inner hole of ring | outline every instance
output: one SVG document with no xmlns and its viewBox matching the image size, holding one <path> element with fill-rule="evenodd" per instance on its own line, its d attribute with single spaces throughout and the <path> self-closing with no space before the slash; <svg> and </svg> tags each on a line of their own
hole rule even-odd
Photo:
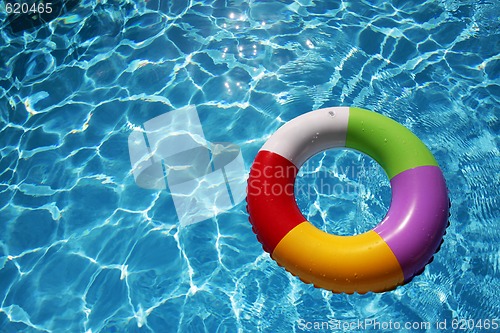
<svg viewBox="0 0 500 333">
<path fill-rule="evenodd" d="M 357 151 L 348 149 L 331 149 L 317 154 L 305 162 L 296 178 L 294 191 L 297 204 L 302 213 L 307 220 L 320 229 L 328 233 L 342 236 L 355 235 L 369 231 L 379 224 L 387 213 L 391 200 L 391 192 L 390 183 L 386 174 L 380 165 L 370 157 Z"/>
</svg>

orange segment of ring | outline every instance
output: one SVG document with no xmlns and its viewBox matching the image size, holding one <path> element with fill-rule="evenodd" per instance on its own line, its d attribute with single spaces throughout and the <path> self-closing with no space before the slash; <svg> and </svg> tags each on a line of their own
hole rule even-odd
<svg viewBox="0 0 500 333">
<path fill-rule="evenodd" d="M 335 292 L 357 293 L 365 293 L 369 291 L 379 292 L 394 289 L 394 286 L 401 285 L 404 280 L 403 272 L 395 256 L 390 248 L 376 232 L 372 231 L 353 236 L 338 236 L 329 234 L 318 229 L 309 222 L 305 221 L 294 228 L 280 241 L 272 253 L 272 258 L 294 275 L 299 276 L 305 283 L 312 283 L 317 287 L 331 290 Z"/>
</svg>

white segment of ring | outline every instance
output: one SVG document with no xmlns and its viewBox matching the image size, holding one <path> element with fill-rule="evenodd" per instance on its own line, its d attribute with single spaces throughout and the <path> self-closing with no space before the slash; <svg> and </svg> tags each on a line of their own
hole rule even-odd
<svg viewBox="0 0 500 333">
<path fill-rule="evenodd" d="M 299 169 L 306 160 L 320 152 L 331 148 L 340 147 L 345 147 L 349 115 L 349 107 L 330 107 L 306 113 L 286 123 L 275 132 L 268 140 L 261 149 L 262 150 L 275 153 L 287 159 L 291 162 Z"/>
</svg>

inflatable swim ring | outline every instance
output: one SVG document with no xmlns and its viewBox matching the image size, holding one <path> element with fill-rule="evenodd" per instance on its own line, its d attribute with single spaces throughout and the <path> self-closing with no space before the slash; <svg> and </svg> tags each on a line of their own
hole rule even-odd
<svg viewBox="0 0 500 333">
<path fill-rule="evenodd" d="M 432 154 L 416 136 L 402 125 L 380 114 L 355 107 L 335 107 L 313 111 L 302 115 L 286 123 L 271 136 L 258 153 L 250 171 L 247 190 L 247 208 L 254 231 L 264 248 L 278 264 L 305 282 L 338 293 L 365 293 L 369 291 L 380 292 L 390 290 L 408 282 L 416 275 L 420 274 L 439 248 L 448 223 L 449 200 L 443 174 Z M 389 212 L 373 230 L 354 236 L 337 236 L 321 231 L 304 218 L 296 203 L 293 190 L 295 179 L 299 169 L 304 162 L 317 153 L 335 147 L 351 148 L 371 156 L 382 166 L 390 181 L 392 196 Z"/>
</svg>

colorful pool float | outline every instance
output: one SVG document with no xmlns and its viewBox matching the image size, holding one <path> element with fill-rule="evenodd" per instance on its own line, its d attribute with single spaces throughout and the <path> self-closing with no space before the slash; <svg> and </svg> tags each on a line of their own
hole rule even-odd
<svg viewBox="0 0 500 333">
<path fill-rule="evenodd" d="M 410 131 L 398 123 L 380 114 L 356 107 L 335 107 L 313 111 L 302 115 L 288 122 L 276 131 L 259 151 L 251 168 L 247 191 L 247 207 L 254 232 L 264 248 L 278 264 L 305 282 L 334 292 L 354 293 L 379 292 L 391 290 L 407 282 L 420 273 L 431 260 L 440 245 L 448 223 L 449 200 L 443 174 L 432 154 L 422 142 Z M 296 204 L 293 189 L 296 176 L 302 164 L 316 153 L 335 147 L 351 148 L 371 156 L 382 166 L 390 181 L 392 192 L 391 205 L 385 218 L 372 230 L 355 236 L 337 236 L 321 231 L 305 219 Z"/>
</svg>

